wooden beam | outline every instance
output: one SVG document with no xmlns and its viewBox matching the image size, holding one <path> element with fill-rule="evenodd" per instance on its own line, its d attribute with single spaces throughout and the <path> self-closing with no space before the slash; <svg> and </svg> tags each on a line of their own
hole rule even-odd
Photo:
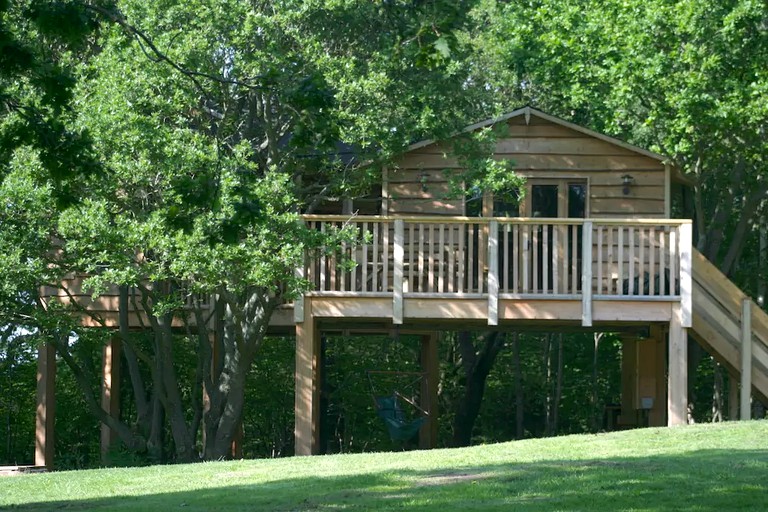
<svg viewBox="0 0 768 512">
<path fill-rule="evenodd" d="M 582 325 L 587 327 L 592 326 L 592 237 L 592 221 L 585 221 L 583 225 L 582 240 Z"/>
<path fill-rule="evenodd" d="M 498 272 L 499 261 L 498 260 L 498 221 L 492 220 L 489 224 L 488 249 L 488 325 L 494 326 L 498 324 L 499 279 Z"/>
<path fill-rule="evenodd" d="M 668 219 L 671 215 L 671 171 L 669 162 L 665 162 L 664 165 L 664 216 Z"/>
<path fill-rule="evenodd" d="M 439 425 L 438 420 L 439 416 L 438 405 L 439 366 L 438 349 L 439 333 L 435 332 L 421 336 L 421 365 L 426 377 L 422 382 L 421 397 L 421 405 L 429 414 L 427 421 L 419 432 L 419 448 L 424 449 L 431 449 L 437 446 L 438 429 Z"/>
<path fill-rule="evenodd" d="M 681 316 L 682 327 L 687 328 L 692 327 L 693 320 L 692 303 L 692 253 L 693 249 L 692 244 L 692 224 L 686 223 L 679 226 L 679 236 L 680 278 Z"/>
<path fill-rule="evenodd" d="M 296 325 L 296 357 L 295 380 L 295 455 L 311 455 L 319 453 L 320 371 L 320 338 L 315 319 L 312 315 L 311 299 L 307 297 L 305 307 L 305 317 L 302 323 Z"/>
<path fill-rule="evenodd" d="M 741 348 L 740 369 L 741 381 L 740 402 L 740 420 L 751 420 L 751 399 L 752 377 L 752 343 L 751 320 L 751 300 L 746 298 L 742 301 L 741 324 Z"/>
<path fill-rule="evenodd" d="M 687 329 L 682 326 L 682 313 L 680 305 L 674 305 L 669 330 L 669 352 L 667 417 L 669 426 L 682 425 L 687 424 L 688 393 L 687 388 L 687 362 L 688 358 L 687 343 Z"/>
<path fill-rule="evenodd" d="M 44 466 L 50 471 L 54 466 L 54 442 L 55 408 L 56 404 L 55 393 L 56 362 L 54 344 L 46 343 L 38 347 L 37 392 L 36 425 L 35 432 L 35 466 Z"/>
<path fill-rule="evenodd" d="M 101 400 L 101 408 L 114 418 L 119 418 L 120 412 L 120 383 L 121 339 L 115 334 L 103 348 Z M 102 422 L 101 427 L 101 458 L 104 465 L 110 465 L 109 452 L 117 440 L 117 435 L 110 427 Z"/>
<path fill-rule="evenodd" d="M 392 320 L 394 325 L 401 325 L 403 322 L 403 290 L 404 268 L 404 221 L 398 218 L 394 223 L 393 274 L 393 305 Z M 430 271 L 434 270 L 431 267 Z"/>
</svg>

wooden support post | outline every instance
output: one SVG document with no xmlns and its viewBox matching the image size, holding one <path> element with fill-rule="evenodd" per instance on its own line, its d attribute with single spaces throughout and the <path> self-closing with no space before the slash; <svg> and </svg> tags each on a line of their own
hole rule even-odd
<svg viewBox="0 0 768 512">
<path fill-rule="evenodd" d="M 691 328 L 693 324 L 692 301 L 692 223 L 685 223 L 680 225 L 679 230 L 680 279 L 681 320 L 682 328 Z"/>
<path fill-rule="evenodd" d="M 121 341 L 119 335 L 114 335 L 103 348 L 103 376 L 101 394 L 101 406 L 111 417 L 119 419 L 120 409 L 120 381 Z M 101 452 L 102 464 L 110 465 L 109 452 L 117 440 L 117 435 L 110 427 L 102 422 L 101 427 Z"/>
<path fill-rule="evenodd" d="M 55 401 L 55 383 L 56 371 L 55 348 L 51 343 L 45 343 L 38 348 L 36 425 L 35 434 L 35 466 L 45 466 L 49 471 L 53 469 L 54 449 Z"/>
<path fill-rule="evenodd" d="M 650 330 L 652 341 L 648 341 L 655 344 L 656 369 L 656 388 L 655 395 L 656 399 L 654 405 L 649 414 L 649 426 L 665 426 L 667 423 L 667 410 L 665 406 L 666 388 L 667 385 L 665 372 L 667 367 L 666 347 L 664 331 L 660 326 L 651 326 Z"/>
<path fill-rule="evenodd" d="M 498 262 L 499 253 L 498 248 L 498 221 L 492 219 L 489 223 L 488 248 L 488 325 L 494 326 L 498 324 L 498 295 L 499 291 Z"/>
<path fill-rule="evenodd" d="M 742 300 L 741 329 L 741 347 L 740 370 L 741 374 L 740 401 L 740 420 L 751 420 L 751 394 L 752 372 L 752 341 L 751 318 L 751 301 L 748 297 Z"/>
<path fill-rule="evenodd" d="M 592 326 L 592 253 L 593 249 L 592 244 L 592 230 L 593 226 L 592 221 L 585 221 L 583 225 L 582 244 L 582 326 Z"/>
<path fill-rule="evenodd" d="M 315 320 L 312 315 L 312 302 L 311 298 L 305 298 L 305 314 L 304 321 L 296 326 L 296 357 L 295 380 L 295 455 L 312 455 L 319 453 L 320 387 L 320 338 Z"/>
<path fill-rule="evenodd" d="M 667 417 L 669 426 L 682 425 L 687 424 L 688 405 L 687 374 L 688 355 L 687 344 L 687 329 L 682 326 L 682 313 L 680 304 L 675 304 L 673 308 L 669 331 L 669 352 Z"/>
<path fill-rule="evenodd" d="M 421 345 L 421 365 L 426 377 L 422 382 L 421 397 L 421 407 L 429 412 L 428 419 L 419 432 L 419 448 L 424 449 L 435 448 L 437 444 L 439 411 L 438 406 L 439 367 L 438 354 L 438 346 L 439 336 L 437 332 L 422 336 Z"/>
<path fill-rule="evenodd" d="M 403 290 L 404 268 L 404 223 L 402 219 L 396 219 L 394 223 L 393 273 L 393 324 L 400 325 L 403 323 Z M 430 265 L 430 273 L 434 270 Z"/>
</svg>

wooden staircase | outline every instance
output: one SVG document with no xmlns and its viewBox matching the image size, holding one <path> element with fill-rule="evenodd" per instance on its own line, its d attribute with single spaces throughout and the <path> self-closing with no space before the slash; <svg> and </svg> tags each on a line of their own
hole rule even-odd
<svg viewBox="0 0 768 512">
<path fill-rule="evenodd" d="M 753 391 L 764 403 L 768 394 L 768 315 L 699 252 L 693 249 L 693 326 L 690 332 L 693 337 L 734 375 L 741 375 L 742 318 L 745 313 L 750 317 L 751 327 L 752 371 L 751 379 Z"/>
</svg>

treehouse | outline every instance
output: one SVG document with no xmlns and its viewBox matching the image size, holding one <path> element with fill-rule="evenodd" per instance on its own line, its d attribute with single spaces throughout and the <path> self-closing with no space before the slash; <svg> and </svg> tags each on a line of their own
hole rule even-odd
<svg viewBox="0 0 768 512">
<path fill-rule="evenodd" d="M 465 129 L 469 132 L 493 126 L 506 127 L 495 143 L 494 159 L 510 161 L 516 173 L 526 178 L 523 197 L 516 201 L 486 193 L 457 197 L 449 193 L 451 173 L 462 169 L 449 141 L 426 141 L 415 144 L 381 171 L 380 195 L 348 200 L 304 218 L 309 227 L 322 232 L 349 225 L 358 231 L 360 243 L 307 255 L 304 267 L 296 270 L 313 285 L 311 290 L 273 315 L 273 331 L 296 333 L 295 454 L 317 454 L 320 450 L 321 334 L 330 332 L 385 333 L 395 330 L 422 336 L 421 359 L 426 377 L 420 405 L 430 413 L 420 428 L 420 446 L 433 447 L 437 433 L 437 347 L 441 330 L 555 330 L 610 331 L 623 333 L 622 398 L 619 422 L 626 426 L 686 424 L 688 416 L 687 348 L 689 334 L 729 369 L 737 385 L 731 387 L 731 406 L 738 405 L 742 419 L 749 417 L 751 393 L 762 398 L 768 395 L 768 316 L 692 247 L 691 220 L 670 218 L 673 190 L 685 181 L 664 157 L 527 107 Z M 50 463 L 50 414 L 51 378 L 41 351 L 38 420 L 38 464 Z M 104 409 L 114 413 L 111 369 L 114 355 L 105 351 Z M 114 296 L 87 305 L 115 315 Z M 108 429 L 102 440 L 109 442 Z"/>
</svg>

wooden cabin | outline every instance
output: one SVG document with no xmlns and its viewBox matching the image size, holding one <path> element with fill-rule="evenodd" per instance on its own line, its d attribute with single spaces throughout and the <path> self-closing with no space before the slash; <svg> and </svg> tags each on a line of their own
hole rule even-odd
<svg viewBox="0 0 768 512">
<path fill-rule="evenodd" d="M 687 423 L 687 337 L 691 334 L 741 379 L 741 418 L 748 417 L 751 388 L 762 396 L 768 395 L 768 316 L 693 249 L 691 220 L 670 218 L 672 189 L 681 179 L 666 158 L 525 106 L 504 116 L 468 127 L 467 132 L 505 124 L 505 134 L 496 141 L 494 158 L 511 161 L 516 173 L 526 178 L 524 197 L 516 204 L 485 194 L 457 198 L 449 194 L 449 173 L 461 170 L 449 141 L 426 141 L 415 144 L 381 172 L 381 196 L 344 200 L 335 214 L 305 215 L 309 227 L 322 231 L 350 223 L 359 231 L 361 243 L 342 247 L 330 254 L 308 255 L 305 266 L 297 270 L 313 284 L 313 290 L 281 310 L 273 317 L 273 329 L 296 334 L 295 428 L 296 454 L 319 453 L 321 340 L 322 332 L 388 332 L 395 328 L 422 336 L 422 360 L 430 385 L 421 395 L 427 408 L 436 403 L 437 351 L 440 330 L 518 329 L 611 331 L 624 332 L 621 423 L 637 426 L 641 415 L 649 425 L 678 425 Z M 437 433 L 437 412 L 435 408 L 421 431 L 421 446 L 433 447 Z M 39 423 L 38 442 L 46 440 L 45 425 Z M 344 259 L 355 261 L 354 269 L 337 264 Z"/>
</svg>

